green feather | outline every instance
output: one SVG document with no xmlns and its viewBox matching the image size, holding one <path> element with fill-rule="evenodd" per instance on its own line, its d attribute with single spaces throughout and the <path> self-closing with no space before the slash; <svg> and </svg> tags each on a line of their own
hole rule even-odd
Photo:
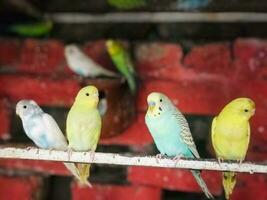
<svg viewBox="0 0 267 200">
<path fill-rule="evenodd" d="M 146 0 L 107 0 L 108 4 L 119 9 L 132 9 L 142 7 L 146 5 Z"/>
<path fill-rule="evenodd" d="M 38 22 L 27 24 L 16 24 L 9 27 L 9 29 L 10 31 L 19 35 L 24 36 L 36 37 L 46 35 L 52 30 L 53 24 L 51 21 L 46 21 L 42 22 Z"/>
</svg>

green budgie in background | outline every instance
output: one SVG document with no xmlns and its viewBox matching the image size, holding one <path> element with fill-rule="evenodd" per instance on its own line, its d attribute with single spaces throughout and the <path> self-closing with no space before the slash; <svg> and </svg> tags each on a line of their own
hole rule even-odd
<svg viewBox="0 0 267 200">
<path fill-rule="evenodd" d="M 116 8 L 121 9 L 132 9 L 142 7 L 146 5 L 146 0 L 107 0 L 108 4 Z"/>
<path fill-rule="evenodd" d="M 128 52 L 119 41 L 109 40 L 106 43 L 107 49 L 110 56 L 114 64 L 118 70 L 126 79 L 132 94 L 135 94 L 136 92 L 136 87 L 135 72 L 134 67 L 129 54 Z"/>
<path fill-rule="evenodd" d="M 146 124 L 156 144 L 157 148 L 160 152 L 156 157 L 160 157 L 166 155 L 170 157 L 174 157 L 175 160 L 179 160 L 181 157 L 188 158 L 200 158 L 199 154 L 197 150 L 192 136 L 187 122 L 185 118 L 181 112 L 174 106 L 167 96 L 161 93 L 154 92 L 149 94 L 147 98 L 148 108 L 145 118 Z M 195 178 L 197 182 L 207 197 L 208 198 L 213 198 L 200 174 L 200 170 L 190 170 Z"/>
<path fill-rule="evenodd" d="M 101 119 L 100 114 L 97 108 L 99 100 L 99 96 L 98 89 L 93 86 L 88 86 L 81 89 L 76 96 L 75 101 L 69 112 L 67 117 L 66 128 L 67 136 L 69 143 L 69 149 L 76 151 L 91 151 L 93 156 L 97 146 L 100 137 L 101 127 Z M 87 185 L 91 187 L 91 185 L 87 180 L 90 174 L 90 164 L 76 164 L 79 171 L 80 177 L 80 183 L 83 185 Z"/>
<path fill-rule="evenodd" d="M 38 22 L 21 24 L 17 24 L 11 25 L 8 29 L 9 31 L 17 34 L 22 36 L 33 37 L 38 37 L 46 35 L 50 33 L 53 27 L 53 23 L 50 21 L 41 21 L 43 22 Z"/>
</svg>

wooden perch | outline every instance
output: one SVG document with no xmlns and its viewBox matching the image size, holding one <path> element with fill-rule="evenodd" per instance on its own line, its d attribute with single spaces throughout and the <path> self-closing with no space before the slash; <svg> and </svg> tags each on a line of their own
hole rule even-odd
<svg viewBox="0 0 267 200">
<path fill-rule="evenodd" d="M 61 13 L 45 14 L 45 18 L 49 19 L 57 23 L 79 23 L 77 24 L 86 23 L 166 23 L 189 22 L 198 22 L 217 23 L 221 23 L 252 22 L 267 22 L 267 13 L 245 12 L 152 12 L 124 12 L 122 13 L 112 13 L 98 14 L 74 13 Z"/>
<path fill-rule="evenodd" d="M 177 162 L 171 159 L 167 158 L 157 160 L 154 156 L 131 156 L 119 154 L 109 153 L 102 153 L 96 152 L 93 157 L 91 152 L 72 152 L 70 156 L 67 151 L 46 150 L 42 149 L 33 148 L 29 149 L 15 148 L 2 148 L 0 151 L 0 158 L 25 159 L 41 160 L 58 161 L 70 162 L 83 163 L 96 163 L 101 164 L 120 165 L 143 166 L 154 167 L 171 168 L 194 169 L 204 170 L 227 171 L 243 172 L 252 173 L 267 173 L 267 165 L 245 162 L 241 164 L 234 162 L 223 162 L 220 164 L 215 160 L 194 160 L 182 159 Z"/>
</svg>

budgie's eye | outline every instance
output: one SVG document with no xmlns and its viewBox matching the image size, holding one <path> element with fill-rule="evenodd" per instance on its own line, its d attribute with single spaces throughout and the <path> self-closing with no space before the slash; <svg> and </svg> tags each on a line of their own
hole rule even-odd
<svg viewBox="0 0 267 200">
<path fill-rule="evenodd" d="M 86 96 L 89 96 L 89 93 L 86 93 Z"/>
<path fill-rule="evenodd" d="M 22 107 L 25 109 L 28 107 L 25 105 Z"/>
<path fill-rule="evenodd" d="M 162 102 L 162 99 L 160 99 L 160 102 Z"/>
<path fill-rule="evenodd" d="M 247 112 L 250 110 L 246 109 L 243 111 Z"/>
</svg>

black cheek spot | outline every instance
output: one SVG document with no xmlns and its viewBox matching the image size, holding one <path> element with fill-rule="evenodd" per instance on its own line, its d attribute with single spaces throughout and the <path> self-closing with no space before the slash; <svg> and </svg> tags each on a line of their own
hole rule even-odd
<svg viewBox="0 0 267 200">
<path fill-rule="evenodd" d="M 162 111 L 162 109 L 163 108 L 159 107 L 159 110 Z"/>
<path fill-rule="evenodd" d="M 162 113 L 158 112 L 158 116 L 159 115 Z"/>
</svg>

